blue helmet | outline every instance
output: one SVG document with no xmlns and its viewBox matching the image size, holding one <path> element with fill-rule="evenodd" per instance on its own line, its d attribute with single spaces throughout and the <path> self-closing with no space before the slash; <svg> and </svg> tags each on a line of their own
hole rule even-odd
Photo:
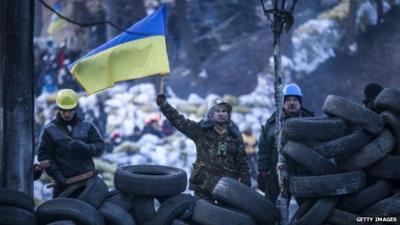
<svg viewBox="0 0 400 225">
<path fill-rule="evenodd" d="M 293 83 L 286 85 L 283 90 L 283 95 L 284 97 L 289 96 L 297 96 L 301 98 L 303 97 L 303 96 L 302 92 L 300 88 L 297 84 Z"/>
</svg>

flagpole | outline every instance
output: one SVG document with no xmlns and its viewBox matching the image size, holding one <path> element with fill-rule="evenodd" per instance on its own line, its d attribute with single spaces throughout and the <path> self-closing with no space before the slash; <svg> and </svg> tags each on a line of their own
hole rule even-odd
<svg viewBox="0 0 400 225">
<path fill-rule="evenodd" d="M 160 81 L 159 88 L 159 92 L 160 96 L 162 94 L 164 94 L 164 76 L 160 75 Z"/>
</svg>

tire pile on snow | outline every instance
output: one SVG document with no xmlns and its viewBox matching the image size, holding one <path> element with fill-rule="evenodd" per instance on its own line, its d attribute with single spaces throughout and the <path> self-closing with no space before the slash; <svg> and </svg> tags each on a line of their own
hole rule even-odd
<svg viewBox="0 0 400 225">
<path fill-rule="evenodd" d="M 283 135 L 289 139 L 282 151 L 289 158 L 306 169 L 310 174 L 294 176 L 290 178 L 290 190 L 299 202 L 300 207 L 291 220 L 292 225 L 320 225 L 324 224 L 339 225 L 363 224 L 356 221 L 357 216 L 383 217 L 400 216 L 400 194 L 399 190 L 400 168 L 400 90 L 394 89 L 384 89 L 377 97 L 374 103 L 380 113 L 378 114 L 356 103 L 342 97 L 331 95 L 326 98 L 322 110 L 329 117 L 294 118 L 284 122 Z"/>
<path fill-rule="evenodd" d="M 147 165 L 136 165 L 134 166 L 126 166 L 118 168 L 114 177 L 114 184 L 117 190 L 108 191 L 107 187 L 102 179 L 98 177 L 92 178 L 84 182 L 75 184 L 69 187 L 56 198 L 45 202 L 37 208 L 35 214 L 39 225 L 44 225 L 48 224 L 55 225 L 68 225 L 72 224 L 81 225 L 161 225 L 170 225 L 173 219 L 182 215 L 192 206 L 195 201 L 194 197 L 190 195 L 181 193 L 186 190 L 187 182 L 187 177 L 186 172 L 180 169 L 165 166 Z M 155 198 L 162 203 L 156 212 L 155 203 Z"/>
<path fill-rule="evenodd" d="M 118 168 L 115 174 L 114 183 L 117 190 L 109 191 L 102 178 L 96 177 L 70 186 L 56 198 L 42 203 L 34 212 L 34 204 L 32 198 L 23 193 L 6 189 L 0 189 L 0 216 L 2 225 L 134 225 L 262 225 L 274 225 L 278 218 L 278 212 L 274 205 L 264 197 L 247 186 L 231 178 L 223 177 L 215 187 L 212 194 L 217 199 L 218 204 L 203 200 L 199 200 L 190 194 L 183 194 L 187 185 L 187 177 L 186 172 L 180 169 L 171 167 L 154 165 L 133 165 Z M 156 199 L 160 204 L 156 208 Z"/>
</svg>

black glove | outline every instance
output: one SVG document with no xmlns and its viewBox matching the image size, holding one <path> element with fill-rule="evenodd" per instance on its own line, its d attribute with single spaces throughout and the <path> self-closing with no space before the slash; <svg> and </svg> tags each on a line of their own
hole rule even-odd
<svg viewBox="0 0 400 225">
<path fill-rule="evenodd" d="M 157 94 L 156 104 L 161 107 L 162 106 L 166 104 L 166 99 L 165 95 L 161 94 L 159 94 L 158 96 Z"/>
<path fill-rule="evenodd" d="M 63 177 L 57 177 L 57 179 L 55 179 L 56 187 L 62 189 L 66 187 L 67 187 L 66 180 L 66 178 L 62 176 Z"/>
<path fill-rule="evenodd" d="M 261 191 L 265 192 L 267 178 L 269 174 L 269 172 L 267 171 L 259 171 L 259 173 L 257 179 L 258 187 Z"/>
<path fill-rule="evenodd" d="M 34 180 L 38 180 L 40 178 L 42 174 L 42 170 L 43 170 L 40 166 L 39 164 L 34 164 L 34 174 L 33 178 Z"/>
<path fill-rule="evenodd" d="M 71 150 L 87 152 L 90 152 L 90 145 L 87 144 L 82 141 L 74 139 L 71 139 L 71 140 L 67 142 L 67 149 Z"/>
</svg>

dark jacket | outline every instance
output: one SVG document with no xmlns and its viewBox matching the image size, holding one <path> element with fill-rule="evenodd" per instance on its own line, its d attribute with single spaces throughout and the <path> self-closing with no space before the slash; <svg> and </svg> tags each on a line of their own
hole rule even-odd
<svg viewBox="0 0 400 225">
<path fill-rule="evenodd" d="M 197 159 L 193 165 L 193 169 L 190 178 L 190 182 L 189 189 L 201 192 L 211 193 L 216 184 L 221 177 L 226 176 L 238 179 L 245 184 L 250 185 L 250 177 L 248 159 L 240 132 L 236 125 L 231 123 L 226 134 L 219 134 L 214 128 L 216 123 L 208 119 L 197 122 L 183 118 L 171 105 L 167 104 L 161 107 L 162 112 L 176 129 L 180 131 L 196 143 Z"/>
<path fill-rule="evenodd" d="M 278 154 L 277 147 L 275 143 L 276 138 L 275 133 L 275 122 L 276 120 L 275 115 L 275 111 L 265 124 L 262 128 L 261 133 L 259 139 L 258 166 L 258 171 L 267 171 L 272 174 L 276 174 L 276 167 L 278 159 Z M 301 116 L 304 117 L 310 117 L 314 116 L 313 113 L 304 108 L 301 108 L 302 111 Z M 284 146 L 287 141 L 283 135 L 282 146 Z M 284 120 L 290 118 L 283 113 Z M 286 156 L 286 161 L 290 164 L 290 160 Z M 289 164 L 287 168 L 293 170 L 293 166 L 292 168 Z"/>
<path fill-rule="evenodd" d="M 38 149 L 38 160 L 40 161 L 49 160 L 49 166 L 46 171 L 57 183 L 67 178 L 81 174 L 95 169 L 94 163 L 92 157 L 100 156 L 103 152 L 105 146 L 102 138 L 100 134 L 93 124 L 85 121 L 82 121 L 75 115 L 72 121 L 68 122 L 63 121 L 58 113 L 56 118 L 44 127 Z M 90 151 L 87 153 L 75 150 L 67 150 L 66 145 L 70 137 L 83 141 L 85 143 L 90 145 Z M 71 125 L 72 129 L 71 133 L 66 126 Z"/>
</svg>

